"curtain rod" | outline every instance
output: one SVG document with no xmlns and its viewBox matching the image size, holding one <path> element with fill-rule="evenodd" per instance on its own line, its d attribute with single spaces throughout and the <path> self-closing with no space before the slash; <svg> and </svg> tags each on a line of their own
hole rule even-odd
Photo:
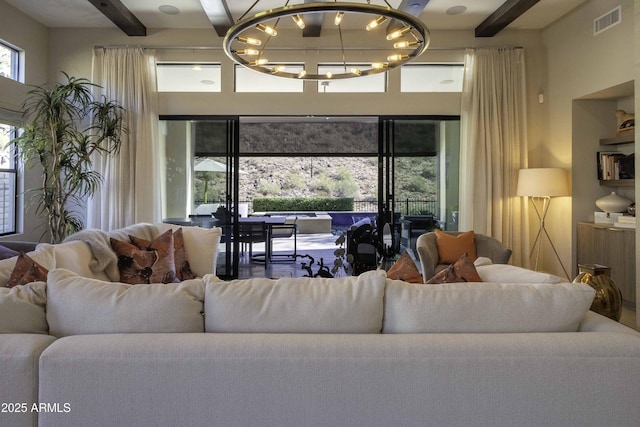
<svg viewBox="0 0 640 427">
<path fill-rule="evenodd" d="M 213 46 L 152 46 L 130 45 L 98 45 L 93 47 L 96 49 L 133 48 L 150 49 L 161 50 L 207 50 L 222 51 L 223 47 Z M 523 46 L 494 46 L 492 47 L 429 47 L 426 51 L 462 51 L 468 49 L 499 48 L 508 49 L 523 49 Z M 334 48 L 312 47 L 302 48 L 288 47 L 283 47 L 279 48 L 272 48 L 269 50 L 279 50 L 283 51 L 290 50 L 341 50 L 341 48 Z M 345 50 L 363 51 L 384 50 L 379 48 L 345 48 Z"/>
</svg>

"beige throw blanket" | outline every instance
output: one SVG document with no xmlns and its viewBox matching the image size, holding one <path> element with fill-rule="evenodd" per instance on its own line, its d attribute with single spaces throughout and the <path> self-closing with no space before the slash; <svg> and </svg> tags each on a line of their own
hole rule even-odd
<svg viewBox="0 0 640 427">
<path fill-rule="evenodd" d="M 82 241 L 88 244 L 92 252 L 93 256 L 89 266 L 93 272 L 99 272 L 104 271 L 111 281 L 120 281 L 120 276 L 117 263 L 118 259 L 111 247 L 110 238 L 129 242 L 129 234 L 147 240 L 152 240 L 159 235 L 158 230 L 153 224 L 145 223 L 139 223 L 120 229 L 107 232 L 97 229 L 90 229 L 82 230 L 66 238 L 65 241 Z"/>
</svg>

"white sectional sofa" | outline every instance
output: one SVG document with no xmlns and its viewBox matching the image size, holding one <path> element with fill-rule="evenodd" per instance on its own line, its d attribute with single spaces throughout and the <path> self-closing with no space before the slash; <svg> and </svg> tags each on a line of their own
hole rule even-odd
<svg viewBox="0 0 640 427">
<path fill-rule="evenodd" d="M 47 280 L 0 290 L 0 426 L 536 426 L 640 426 L 640 333 L 587 310 L 595 292 L 584 284 L 558 283 L 553 277 L 506 266 L 477 268 L 484 282 L 420 286 L 386 278 L 382 270 L 339 279 L 286 278 L 275 280 L 260 278 L 223 282 L 214 275 L 210 249 L 193 252 L 202 243 L 190 240 L 203 232 L 202 241 L 215 241 L 216 229 L 185 229 L 185 247 L 198 278 L 175 284 L 128 285 L 111 281 L 110 263 L 96 259 L 87 238 L 58 245 L 41 245 L 31 257 L 48 265 Z M 13 260 L 0 260 L 0 281 L 5 280 Z M 115 233 L 120 235 L 152 228 L 136 227 Z M 511 283 L 495 283 L 503 276 Z"/>
</svg>

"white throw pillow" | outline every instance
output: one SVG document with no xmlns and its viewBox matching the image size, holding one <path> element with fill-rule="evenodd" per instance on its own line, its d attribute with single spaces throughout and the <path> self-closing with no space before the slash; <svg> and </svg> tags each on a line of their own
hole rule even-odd
<svg viewBox="0 0 640 427">
<path fill-rule="evenodd" d="M 0 287 L 0 333 L 14 333 L 47 334 L 49 329 L 47 324 L 45 312 L 46 300 L 46 286 L 45 282 L 33 282 L 23 285 L 19 285 L 12 288 Z"/>
<path fill-rule="evenodd" d="M 210 332 L 241 333 L 380 333 L 382 326 L 384 292 L 386 275 L 384 271 L 372 271 L 356 276 L 330 279 L 316 278 L 282 278 L 277 280 L 258 278 L 225 282 L 212 275 L 205 276 L 205 331 Z"/>
<path fill-rule="evenodd" d="M 202 277 L 207 274 L 216 274 L 216 269 L 218 252 L 222 229 L 218 227 L 208 228 L 181 226 L 163 223 L 155 224 L 161 234 L 170 229 L 175 230 L 182 227 L 185 250 L 192 272 L 198 276 Z"/>
<path fill-rule="evenodd" d="M 188 280 L 177 284 L 147 284 L 131 285 L 115 282 L 107 282 L 81 277 L 70 271 L 62 269 L 56 269 L 49 272 L 47 284 L 47 319 L 51 335 L 58 337 L 73 335 L 110 333 L 161 333 L 184 332 L 204 332 L 204 324 L 202 316 L 204 292 L 204 285 L 201 279 Z"/>
<path fill-rule="evenodd" d="M 504 283 L 528 283 L 551 284 L 561 283 L 567 281 L 559 277 L 551 274 L 535 271 L 521 267 L 505 264 L 484 264 L 480 265 L 476 265 L 476 269 L 483 282 Z"/>
<path fill-rule="evenodd" d="M 55 268 L 55 254 L 52 248 L 52 245 L 40 245 L 33 251 L 26 253 L 31 259 L 43 267 L 48 270 Z M 11 258 L 0 260 L 0 287 L 5 287 L 9 280 L 14 269 L 18 257 L 16 256 Z"/>
<path fill-rule="evenodd" d="M 572 283 L 544 284 L 464 283 L 456 283 L 437 285 L 423 285 L 407 284 L 401 281 L 387 280 L 385 299 L 385 311 L 383 333 L 509 333 L 532 332 L 575 332 L 594 298 L 595 292 L 589 285 Z"/>
</svg>

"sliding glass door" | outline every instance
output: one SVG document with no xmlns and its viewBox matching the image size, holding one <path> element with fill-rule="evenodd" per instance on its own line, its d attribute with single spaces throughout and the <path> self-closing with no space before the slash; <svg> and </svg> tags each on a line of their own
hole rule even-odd
<svg viewBox="0 0 640 427">
<path fill-rule="evenodd" d="M 239 256 L 237 239 L 232 238 L 237 232 L 237 217 L 239 213 L 238 196 L 238 175 L 233 172 L 238 170 L 238 147 L 239 121 L 237 117 L 167 116 L 160 119 L 161 141 L 164 147 L 166 163 L 165 173 L 163 221 L 177 224 L 199 225 L 203 227 L 219 226 L 223 229 L 217 266 L 217 276 L 224 278 L 237 277 Z"/>
</svg>

